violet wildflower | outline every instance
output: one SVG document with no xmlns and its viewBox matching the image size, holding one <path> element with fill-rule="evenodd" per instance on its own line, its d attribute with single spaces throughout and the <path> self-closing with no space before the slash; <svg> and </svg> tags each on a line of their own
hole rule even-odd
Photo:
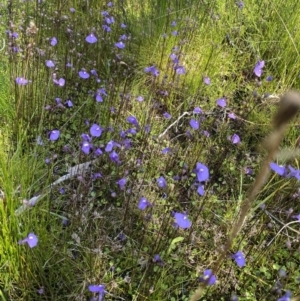
<svg viewBox="0 0 300 301">
<path fill-rule="evenodd" d="M 52 130 L 50 133 L 49 139 L 52 141 L 56 141 L 59 137 L 60 135 L 60 131 L 58 130 Z"/>
<path fill-rule="evenodd" d="M 215 284 L 216 280 L 216 276 L 214 275 L 212 270 L 210 269 L 206 269 L 204 272 L 203 277 L 200 278 L 200 282 L 201 281 L 207 282 L 208 285 L 212 285 Z"/>
<path fill-rule="evenodd" d="M 173 117 L 167 112 L 166 112 L 162 115 L 167 119 L 171 119 Z"/>
<path fill-rule="evenodd" d="M 73 104 L 71 100 L 66 100 L 65 105 L 66 103 L 67 107 L 71 108 L 72 106 L 73 108 Z"/>
<path fill-rule="evenodd" d="M 278 175 L 283 176 L 285 174 L 285 170 L 286 170 L 284 166 L 280 166 L 273 162 L 271 162 L 270 165 L 271 170 L 272 170 L 278 174 Z"/>
<path fill-rule="evenodd" d="M 99 148 L 97 148 L 94 152 L 95 156 L 99 156 L 103 154 L 102 150 Z"/>
<path fill-rule="evenodd" d="M 205 165 L 201 163 L 197 162 L 196 165 L 195 173 L 196 173 L 198 181 L 200 182 L 204 182 L 208 180 L 209 178 L 209 171 L 206 165 Z"/>
<path fill-rule="evenodd" d="M 232 112 L 231 111 L 228 115 L 229 118 L 232 119 L 236 119 L 236 115 Z"/>
<path fill-rule="evenodd" d="M 99 125 L 95 124 L 93 124 L 90 129 L 90 132 L 91 136 L 96 137 L 100 137 L 102 133 L 102 129 Z"/>
<path fill-rule="evenodd" d="M 206 76 L 203 78 L 203 80 L 206 85 L 210 85 L 211 83 L 210 78 Z"/>
<path fill-rule="evenodd" d="M 197 193 L 201 196 L 203 196 L 205 193 L 203 185 L 199 185 L 197 189 Z"/>
<path fill-rule="evenodd" d="M 114 145 L 114 141 L 112 140 L 108 142 L 105 148 L 105 152 L 111 152 L 113 149 Z"/>
<path fill-rule="evenodd" d="M 104 300 L 104 297 L 106 293 L 105 289 L 105 285 L 101 284 L 102 285 L 89 285 L 89 290 L 90 292 L 99 294 L 98 301 L 100 301 Z"/>
<path fill-rule="evenodd" d="M 291 216 L 296 219 L 300 222 L 300 214 L 296 215 Z"/>
<path fill-rule="evenodd" d="M 153 260 L 154 263 L 157 263 L 162 266 L 164 265 L 164 263 L 159 254 L 155 254 L 157 255 L 154 255 Z"/>
<path fill-rule="evenodd" d="M 142 102 L 144 100 L 143 96 L 138 96 L 136 99 L 137 101 Z"/>
<path fill-rule="evenodd" d="M 136 118 L 137 117 L 131 116 L 130 115 L 127 119 L 128 122 L 133 125 L 137 127 L 139 127 L 139 124 Z"/>
<path fill-rule="evenodd" d="M 121 25 L 121 29 L 122 28 L 124 29 L 128 26 L 123 23 L 121 23 L 120 27 Z"/>
<path fill-rule="evenodd" d="M 267 76 L 266 81 L 270 82 L 271 81 L 273 80 L 273 77 L 271 76 Z"/>
<path fill-rule="evenodd" d="M 81 78 L 84 79 L 88 79 L 90 76 L 90 74 L 84 70 L 80 70 L 82 71 L 78 71 L 80 72 L 78 73 Z"/>
<path fill-rule="evenodd" d="M 236 2 L 236 3 L 239 9 L 243 9 L 244 7 L 244 2 L 243 1 L 240 1 Z"/>
<path fill-rule="evenodd" d="M 233 134 L 231 138 L 231 142 L 234 144 L 239 144 L 240 142 L 240 138 L 237 134 Z"/>
<path fill-rule="evenodd" d="M 223 108 L 226 107 L 226 99 L 225 98 L 221 98 L 217 100 L 217 105 Z"/>
<path fill-rule="evenodd" d="M 115 47 L 116 47 L 120 49 L 124 49 L 125 48 L 125 44 L 121 41 L 118 41 L 120 42 L 115 43 Z"/>
<path fill-rule="evenodd" d="M 138 209 L 143 210 L 144 210 L 149 206 L 151 205 L 148 200 L 144 197 L 142 197 L 139 202 L 138 207 Z"/>
<path fill-rule="evenodd" d="M 191 119 L 190 121 L 190 125 L 194 130 L 198 130 L 199 128 L 199 121 L 194 119 Z"/>
<path fill-rule="evenodd" d="M 290 301 L 292 296 L 291 292 L 289 291 L 290 290 L 286 291 L 285 295 L 284 295 L 278 299 L 276 300 L 279 301 Z"/>
<path fill-rule="evenodd" d="M 172 21 L 171 24 L 172 27 L 175 27 L 177 25 L 176 22 L 177 21 Z"/>
<path fill-rule="evenodd" d="M 63 78 L 58 79 L 60 80 L 53 79 L 53 82 L 59 86 L 62 87 L 65 85 L 65 79 Z"/>
<path fill-rule="evenodd" d="M 54 37 L 50 39 L 50 44 L 51 46 L 55 46 L 57 43 L 58 42 L 56 37 Z"/>
<path fill-rule="evenodd" d="M 82 144 L 81 150 L 83 150 L 81 151 L 88 155 L 89 154 L 92 147 L 91 143 L 87 141 L 84 141 Z"/>
<path fill-rule="evenodd" d="M 181 228 L 185 229 L 190 228 L 192 223 L 191 222 L 188 218 L 187 214 L 179 213 L 176 212 L 174 215 L 175 221 L 177 226 L 179 226 Z"/>
<path fill-rule="evenodd" d="M 159 72 L 155 66 L 153 65 L 154 66 L 147 67 L 143 70 L 147 73 L 150 73 L 154 76 L 158 76 L 159 74 Z"/>
<path fill-rule="evenodd" d="M 96 43 L 98 39 L 97 40 L 96 36 L 92 33 L 88 35 L 85 40 L 87 40 L 85 41 L 91 44 Z"/>
<path fill-rule="evenodd" d="M 126 182 L 127 184 L 127 179 L 125 178 L 121 178 L 121 179 L 117 181 L 118 186 L 119 184 L 119 189 L 122 190 L 126 189 L 125 188 Z"/>
<path fill-rule="evenodd" d="M 201 108 L 197 107 L 195 107 L 193 111 L 194 114 L 201 114 L 202 112 Z"/>
<path fill-rule="evenodd" d="M 208 138 L 209 136 L 210 138 L 210 133 L 207 131 L 205 130 L 201 133 L 204 133 L 202 134 Z"/>
<path fill-rule="evenodd" d="M 29 233 L 27 237 L 24 239 L 18 242 L 18 244 L 23 244 L 27 243 L 30 248 L 32 248 L 36 246 L 37 246 L 38 242 L 38 240 L 37 236 L 33 233 Z"/>
<path fill-rule="evenodd" d="M 160 176 L 157 180 L 157 182 L 156 180 L 158 186 L 161 188 L 165 188 L 167 187 L 167 183 L 164 177 L 162 176 Z"/>
<path fill-rule="evenodd" d="M 112 151 L 109 156 L 111 160 L 112 161 L 116 163 L 119 163 L 119 158 L 118 154 L 114 151 Z"/>
<path fill-rule="evenodd" d="M 185 67 L 183 66 L 177 66 L 173 69 L 175 69 L 177 74 L 182 75 L 186 73 Z"/>
<path fill-rule="evenodd" d="M 162 154 L 165 154 L 172 153 L 172 151 L 170 147 L 167 147 L 162 150 Z"/>
<path fill-rule="evenodd" d="M 71 7 L 70 10 L 70 12 L 74 13 L 76 11 L 75 8 Z"/>
<path fill-rule="evenodd" d="M 175 64 L 176 64 L 180 61 L 179 60 L 176 54 L 175 53 L 171 53 L 170 58 L 173 62 Z"/>
<path fill-rule="evenodd" d="M 17 84 L 23 86 L 28 84 L 28 80 L 27 80 L 23 77 L 17 77 L 15 81 L 16 81 Z"/>
<path fill-rule="evenodd" d="M 264 61 L 258 61 L 253 70 L 254 74 L 258 77 L 261 77 L 263 69 L 262 71 L 263 66 L 264 68 L 265 63 Z"/>
<path fill-rule="evenodd" d="M 239 300 L 237 295 L 233 294 L 231 297 L 230 301 L 238 301 Z"/>
<path fill-rule="evenodd" d="M 245 258 L 242 252 L 240 251 L 238 251 L 238 252 L 231 256 L 235 261 L 240 268 L 245 266 L 246 262 L 245 263 Z"/>
<path fill-rule="evenodd" d="M 56 67 L 55 66 L 55 65 L 52 60 L 46 60 L 46 66 L 50 68 Z"/>
</svg>

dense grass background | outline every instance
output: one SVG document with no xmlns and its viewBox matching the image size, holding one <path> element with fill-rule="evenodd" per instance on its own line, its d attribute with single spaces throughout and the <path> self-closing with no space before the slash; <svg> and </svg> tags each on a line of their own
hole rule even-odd
<svg viewBox="0 0 300 301">
<path fill-rule="evenodd" d="M 51 1 L 10 1 L 1 3 L 2 36 L 6 45 L 1 52 L 0 91 L 1 128 L 0 133 L 0 300 L 91 300 L 90 284 L 105 284 L 106 300 L 188 300 L 199 284 L 204 271 L 213 267 L 238 216 L 241 203 L 254 180 L 265 152 L 260 144 L 272 128 L 271 119 L 277 108 L 278 96 L 289 88 L 299 89 L 300 3 L 289 1 L 195 1 L 148 0 L 144 1 Z M 253 205 L 242 230 L 217 275 L 217 283 L 206 289 L 201 300 L 279 300 L 289 289 L 295 297 L 299 292 L 299 226 L 294 216 L 300 213 L 298 180 L 272 174 Z M 198 161 L 209 167 L 210 177 L 204 185 L 205 195 L 197 194 L 195 167 Z M 282 147 L 293 149 L 299 134 L 299 120 L 295 120 L 285 136 Z M 91 167 L 56 185 L 51 185 L 72 167 L 92 161 Z M 187 230 L 174 227 L 174 212 L 186 213 L 193 225 Z M 17 243 L 32 232 L 38 236 L 38 246 L 31 248 Z M 82 134 L 90 134 L 90 128 L 95 122 L 104 130 L 99 138 L 83 139 Z M 242 251 L 246 259 L 246 266 L 240 269 L 229 255 Z M 260 59 L 265 61 L 262 77 L 256 77 L 252 70 Z M 106 144 L 112 139 L 119 163 L 112 161 Z M 137 209 L 142 196 L 152 204 L 144 211 Z M 60 130 L 60 138 L 54 142 L 49 139 L 52 130 Z M 144 69 L 155 65 L 160 75 L 155 77 Z M 161 175 L 167 182 L 167 188 L 158 188 L 157 180 Z M 99 41 L 88 44 L 85 39 L 93 32 Z M 224 108 L 218 107 L 216 100 L 225 97 L 228 105 Z M 91 144 L 89 155 L 81 151 L 84 141 Z M 17 76 L 30 80 L 25 86 L 16 84 Z M 90 75 L 90 79 L 81 79 L 78 74 L 84 68 Z M 54 84 L 54 78 L 65 78 L 65 86 Z M 102 89 L 103 103 L 95 100 L 98 89 Z M 31 198 L 41 196 L 33 207 L 26 205 Z M 190 119 L 199 120 L 199 129 L 191 128 Z M 175 54 L 183 74 L 179 74 L 173 61 Z M 235 145 L 230 138 L 236 133 L 242 142 Z M 55 68 L 46 67 L 46 60 L 54 61 Z M 123 38 L 124 50 L 114 46 Z M 299 168 L 297 158 L 289 162 L 295 168 Z M 134 115 L 139 125 L 127 122 Z M 196 107 L 201 107 L 202 114 L 193 113 Z M 289 160 L 280 158 L 277 164 L 285 164 Z M 53 36 L 59 42 L 51 47 Z M 229 118 L 228 113 L 235 113 L 236 119 Z M 205 76 L 210 78 L 210 85 L 204 82 Z M 162 262 L 153 260 L 158 253 Z M 168 146 L 170 153 L 161 153 Z M 117 181 L 125 179 L 124 187 Z M 172 116 L 165 118 L 166 111 Z"/>
</svg>

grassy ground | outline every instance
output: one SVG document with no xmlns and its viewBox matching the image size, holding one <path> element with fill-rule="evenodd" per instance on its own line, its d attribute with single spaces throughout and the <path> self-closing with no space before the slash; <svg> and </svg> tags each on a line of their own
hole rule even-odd
<svg viewBox="0 0 300 301">
<path fill-rule="evenodd" d="M 273 171 L 251 206 L 242 229 L 224 254 L 224 246 L 239 216 L 241 205 L 259 170 L 266 153 L 261 143 L 272 129 L 272 118 L 277 109 L 279 97 L 286 90 L 299 88 L 299 32 L 295 26 L 300 20 L 300 4 L 294 2 L 250 0 L 244 3 L 231 1 L 173 1 L 161 0 L 104 2 L 100 1 L 18 1 L 2 5 L 2 29 L 5 47 L 1 52 L 0 85 L 1 134 L 0 165 L 0 300 L 83 300 L 101 300 L 102 294 L 91 292 L 105 285 L 105 300 L 189 300 L 208 268 L 214 270 L 217 282 L 204 288 L 200 300 L 288 300 L 289 290 L 293 296 L 299 295 L 299 203 L 299 182 L 295 177 L 281 176 Z M 297 117 L 285 134 L 281 148 L 292 152 L 299 134 L 299 121 Z M 282 151 L 275 163 L 289 164 L 298 170 L 298 159 L 284 157 Z M 247 263 L 241 268 L 231 256 L 241 252 Z M 33 246 L 23 241 L 31 233 L 37 236 L 37 245 Z M 265 61 L 261 76 L 253 71 L 256 65 L 261 60 Z M 215 272 L 216 263 L 222 258 L 220 268 Z M 209 169 L 209 176 L 202 170 Z"/>
</svg>

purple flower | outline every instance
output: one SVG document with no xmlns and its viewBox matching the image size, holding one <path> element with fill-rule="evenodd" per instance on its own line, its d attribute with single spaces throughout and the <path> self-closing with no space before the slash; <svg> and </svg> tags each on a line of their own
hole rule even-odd
<svg viewBox="0 0 300 301">
<path fill-rule="evenodd" d="M 198 181 L 200 182 L 204 182 L 208 180 L 209 178 L 209 171 L 206 165 L 205 165 L 201 163 L 197 162 L 196 165 L 195 173 L 196 173 Z"/>
<path fill-rule="evenodd" d="M 88 141 L 84 141 L 82 144 L 81 150 L 87 155 L 89 154 L 92 146 L 90 142 Z"/>
<path fill-rule="evenodd" d="M 285 172 L 285 168 L 284 166 L 280 166 L 273 162 L 271 162 L 270 165 L 271 170 L 272 170 L 278 174 L 278 175 L 283 176 Z"/>
<path fill-rule="evenodd" d="M 231 142 L 234 144 L 239 144 L 240 142 L 240 138 L 237 134 L 233 134 L 231 138 Z"/>
<path fill-rule="evenodd" d="M 57 41 L 56 37 L 54 37 L 50 39 L 50 44 L 51 46 L 55 46 L 56 45 L 58 41 Z"/>
<path fill-rule="evenodd" d="M 125 48 L 125 44 L 121 41 L 118 41 L 120 42 L 115 43 L 115 47 L 116 47 L 120 49 L 124 49 Z"/>
<path fill-rule="evenodd" d="M 173 69 L 175 69 L 177 74 L 182 75 L 186 73 L 185 67 L 183 66 L 177 66 Z"/>
<path fill-rule="evenodd" d="M 167 187 L 167 183 L 164 177 L 162 176 L 158 178 L 157 181 L 157 185 L 161 188 L 166 188 Z"/>
<path fill-rule="evenodd" d="M 22 244 L 27 243 L 30 248 L 32 248 L 36 246 L 37 246 L 38 242 L 38 240 L 37 236 L 33 233 L 29 233 L 27 237 L 24 239 L 18 242 L 18 244 Z"/>
<path fill-rule="evenodd" d="M 225 98 L 221 98 L 217 100 L 217 105 L 223 108 L 226 107 L 226 99 Z"/>
<path fill-rule="evenodd" d="M 133 125 L 137 127 L 139 127 L 139 124 L 136 118 L 137 117 L 131 116 L 130 115 L 127 119 L 128 122 Z"/>
<path fill-rule="evenodd" d="M 58 80 L 54 79 L 53 82 L 58 85 L 62 87 L 65 85 L 65 79 L 61 78 Z"/>
<path fill-rule="evenodd" d="M 114 141 L 112 140 L 108 142 L 105 149 L 105 152 L 111 152 L 113 149 L 114 145 Z"/>
<path fill-rule="evenodd" d="M 197 189 L 197 193 L 201 196 L 203 196 L 205 193 L 203 185 L 199 185 Z"/>
<path fill-rule="evenodd" d="M 78 71 L 80 72 L 78 73 L 81 78 L 84 79 L 88 79 L 90 76 L 90 74 L 84 70 L 80 70 L 82 71 Z"/>
<path fill-rule="evenodd" d="M 124 190 L 125 188 L 126 182 L 127 184 L 127 180 L 124 176 L 124 178 L 121 178 L 121 179 L 117 181 L 117 183 L 119 186 L 120 190 Z"/>
<path fill-rule="evenodd" d="M 56 141 L 59 137 L 60 135 L 60 131 L 58 130 L 52 130 L 50 133 L 49 139 L 52 141 Z"/>
<path fill-rule="evenodd" d="M 162 115 L 167 119 L 171 119 L 173 117 L 167 112 L 166 112 Z"/>
<path fill-rule="evenodd" d="M 119 158 L 118 154 L 114 151 L 112 151 L 109 156 L 111 160 L 112 161 L 116 163 L 119 163 Z"/>
<path fill-rule="evenodd" d="M 244 7 L 244 2 L 243 1 L 240 1 L 236 2 L 236 3 L 239 9 L 243 9 Z"/>
<path fill-rule="evenodd" d="M 272 82 L 273 78 L 272 76 L 268 76 L 266 79 L 266 81 L 270 82 L 271 80 Z"/>
<path fill-rule="evenodd" d="M 263 69 L 262 71 L 263 66 L 264 68 L 265 62 L 263 61 L 258 61 L 254 68 L 253 73 L 254 71 L 254 73 L 257 77 L 261 77 Z"/>
<path fill-rule="evenodd" d="M 202 111 L 199 107 L 195 107 L 197 108 L 194 108 L 193 113 L 196 114 L 201 114 L 202 112 Z"/>
<path fill-rule="evenodd" d="M 175 27 L 176 25 L 176 21 L 172 21 L 171 24 L 171 26 Z"/>
<path fill-rule="evenodd" d="M 162 154 L 172 153 L 172 151 L 170 147 L 167 147 L 162 150 Z"/>
<path fill-rule="evenodd" d="M 28 81 L 29 80 L 27 80 L 23 77 L 17 77 L 16 80 L 15 80 L 18 85 L 23 85 L 21 86 L 27 85 Z"/>
<path fill-rule="evenodd" d="M 210 85 L 211 83 L 210 78 L 206 76 L 205 76 L 203 80 L 206 85 Z"/>
<path fill-rule="evenodd" d="M 245 266 L 246 262 L 245 264 L 245 258 L 242 252 L 240 251 L 238 251 L 238 252 L 231 256 L 235 261 L 240 268 Z"/>
<path fill-rule="evenodd" d="M 56 67 L 55 66 L 55 65 L 52 60 L 46 60 L 46 66 L 50 68 Z"/>
<path fill-rule="evenodd" d="M 190 121 L 190 125 L 193 129 L 198 130 L 199 128 L 199 121 L 194 119 L 191 119 Z"/>
<path fill-rule="evenodd" d="M 97 41 L 97 40 L 96 36 L 92 33 L 88 35 L 85 40 L 87 40 L 85 41 L 91 44 L 98 42 Z"/>
<path fill-rule="evenodd" d="M 164 265 L 164 263 L 159 254 L 156 254 L 153 258 L 153 262 L 156 263 L 157 263 L 162 266 Z"/>
<path fill-rule="evenodd" d="M 153 65 L 154 66 L 147 67 L 143 70 L 147 73 L 150 73 L 154 76 L 158 76 L 159 74 L 159 72 L 155 66 Z"/>
<path fill-rule="evenodd" d="M 179 213 L 176 212 L 174 215 L 175 220 L 176 224 L 177 225 L 181 228 L 185 229 L 190 228 L 192 223 L 191 222 L 188 218 L 187 214 Z"/>
<path fill-rule="evenodd" d="M 291 297 L 292 295 L 290 291 L 286 291 L 285 295 L 284 295 L 278 299 L 276 300 L 279 301 L 290 301 L 291 299 Z"/>
<path fill-rule="evenodd" d="M 95 124 L 93 124 L 90 129 L 90 132 L 91 136 L 96 137 L 100 137 L 102 133 L 102 129 L 99 125 Z"/>
<path fill-rule="evenodd" d="M 291 216 L 296 219 L 300 222 L 300 214 L 296 215 Z"/>
<path fill-rule="evenodd" d="M 70 108 L 73 107 L 73 104 L 71 100 L 66 100 L 65 104 Z"/>
<path fill-rule="evenodd" d="M 144 210 L 149 206 L 151 205 L 148 200 L 144 197 L 142 197 L 139 202 L 138 207 L 138 209 L 143 210 Z"/>
<path fill-rule="evenodd" d="M 89 291 L 93 293 L 98 293 L 99 295 L 98 301 L 102 301 L 103 300 L 104 296 L 106 293 L 105 289 L 105 285 L 101 284 L 102 285 L 89 285 Z"/>
<path fill-rule="evenodd" d="M 207 269 L 204 271 L 204 275 L 201 279 L 200 277 L 200 281 L 204 281 L 207 282 L 208 285 L 212 285 L 215 284 L 216 280 L 216 276 L 214 274 L 213 276 L 213 271 L 211 269 Z"/>
<path fill-rule="evenodd" d="M 143 96 L 138 96 L 136 99 L 137 101 L 142 102 L 144 100 Z"/>
<path fill-rule="evenodd" d="M 124 28 L 123 29 L 127 27 L 127 24 L 126 26 L 123 22 L 120 26 L 122 27 L 120 28 Z"/>
<path fill-rule="evenodd" d="M 232 112 L 231 111 L 228 115 L 229 118 L 232 119 L 236 119 L 236 115 Z"/>
</svg>

